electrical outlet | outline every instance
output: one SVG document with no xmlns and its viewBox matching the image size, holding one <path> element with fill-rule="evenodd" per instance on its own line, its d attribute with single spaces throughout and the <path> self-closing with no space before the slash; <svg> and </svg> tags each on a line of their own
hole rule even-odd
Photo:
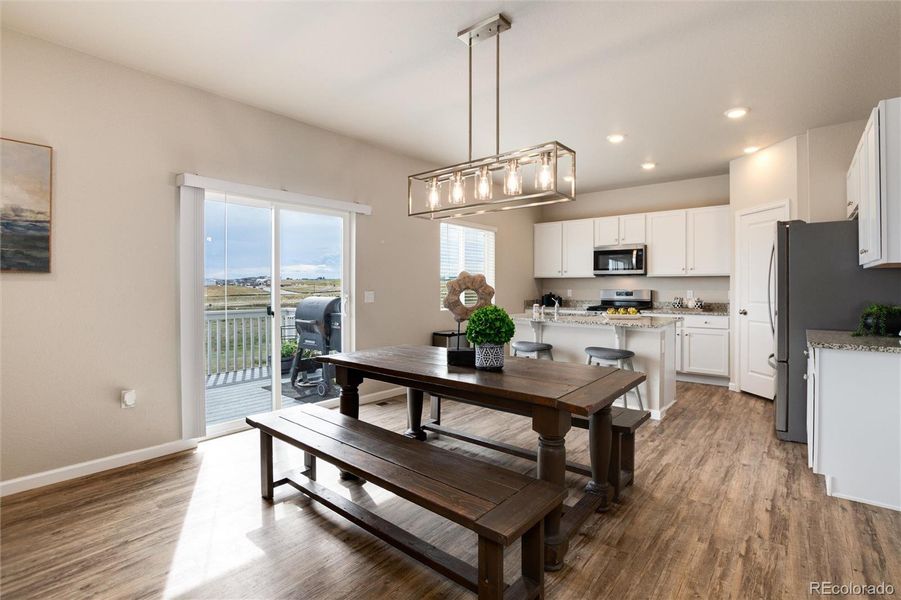
<svg viewBox="0 0 901 600">
<path fill-rule="evenodd" d="M 686 291 L 686 298 L 690 299 L 694 297 L 693 290 L 689 290 L 691 289 L 687 290 Z"/>
<path fill-rule="evenodd" d="M 571 298 L 573 294 L 572 293 L 572 289 L 567 289 L 566 292 L 566 296 L 569 298 Z"/>
<path fill-rule="evenodd" d="M 368 290 L 364 291 L 364 303 L 375 303 L 375 292 L 371 290 Z"/>
<path fill-rule="evenodd" d="M 132 389 L 130 390 L 120 390 L 120 402 L 122 408 L 134 408 L 136 404 L 136 391 Z"/>
</svg>

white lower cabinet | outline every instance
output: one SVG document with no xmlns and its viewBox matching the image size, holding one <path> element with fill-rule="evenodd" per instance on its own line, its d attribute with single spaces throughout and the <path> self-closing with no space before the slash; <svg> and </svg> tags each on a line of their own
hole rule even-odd
<svg viewBox="0 0 901 600">
<path fill-rule="evenodd" d="M 729 332 L 715 329 L 683 328 L 682 341 L 682 372 L 725 377 L 729 377 Z"/>
<path fill-rule="evenodd" d="M 814 472 L 824 476 L 827 495 L 901 511 L 901 376 L 901 354 L 892 352 L 873 352 L 816 347 L 808 347 L 807 394 L 808 463 Z"/>
</svg>

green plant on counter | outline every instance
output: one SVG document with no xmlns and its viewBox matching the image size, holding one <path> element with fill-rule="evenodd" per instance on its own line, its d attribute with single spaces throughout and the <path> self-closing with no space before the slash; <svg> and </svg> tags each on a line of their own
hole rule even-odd
<svg viewBox="0 0 901 600">
<path fill-rule="evenodd" d="M 853 335 L 858 336 L 897 336 L 901 327 L 901 306 L 897 305 L 889 305 L 871 304 L 865 309 L 861 315 L 858 328 Z"/>
<path fill-rule="evenodd" d="M 282 342 L 281 349 L 281 357 L 284 359 L 293 357 L 297 351 L 298 345 L 295 340 L 287 340 Z"/>
<path fill-rule="evenodd" d="M 504 345 L 512 339 L 515 328 L 514 323 L 507 312 L 502 308 L 494 305 L 490 305 L 477 310 L 470 316 L 467 328 L 466 337 L 469 342 L 474 345 L 482 345 L 489 344 Z"/>
</svg>

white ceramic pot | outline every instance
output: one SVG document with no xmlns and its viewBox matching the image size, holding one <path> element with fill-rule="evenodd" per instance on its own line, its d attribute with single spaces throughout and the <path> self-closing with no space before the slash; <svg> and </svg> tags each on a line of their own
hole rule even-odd
<svg viewBox="0 0 901 600">
<path fill-rule="evenodd" d="M 504 363 L 504 345 L 490 344 L 483 344 L 475 346 L 475 367 L 478 369 L 496 371 L 502 370 Z"/>
</svg>

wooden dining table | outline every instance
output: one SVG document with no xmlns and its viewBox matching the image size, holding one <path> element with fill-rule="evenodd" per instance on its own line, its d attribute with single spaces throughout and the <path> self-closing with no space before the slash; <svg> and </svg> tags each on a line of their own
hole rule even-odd
<svg viewBox="0 0 901 600">
<path fill-rule="evenodd" d="M 318 361 L 335 365 L 337 383 L 341 386 L 340 413 L 359 419 L 359 387 L 365 379 L 387 382 L 408 388 L 408 435 L 425 440 L 422 411 L 425 394 L 531 418 L 532 428 L 537 434 L 537 478 L 564 486 L 567 467 L 565 437 L 572 426 L 573 417 L 589 419 L 589 451 L 591 458 L 591 477 L 576 505 L 557 508 L 545 520 L 545 569 L 556 570 L 562 567 L 570 539 L 592 513 L 608 509 L 610 500 L 608 477 L 612 437 L 611 404 L 645 379 L 645 374 L 616 368 L 522 358 L 506 357 L 503 371 L 495 372 L 447 364 L 447 351 L 440 347 L 404 345 L 319 356 Z"/>
</svg>

